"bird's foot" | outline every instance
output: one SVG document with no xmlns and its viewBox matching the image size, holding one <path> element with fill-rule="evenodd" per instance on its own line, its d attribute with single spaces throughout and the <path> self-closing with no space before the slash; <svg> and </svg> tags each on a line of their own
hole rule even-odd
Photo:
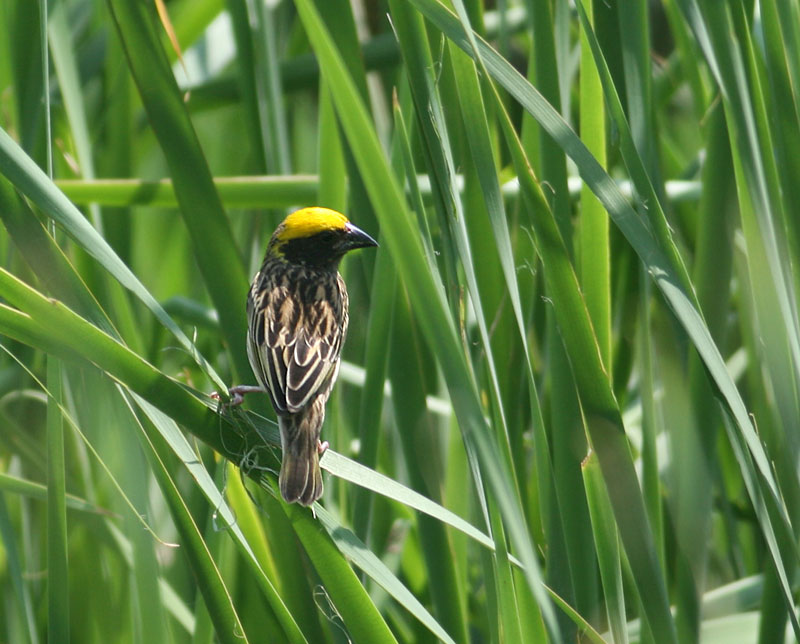
<svg viewBox="0 0 800 644">
<path fill-rule="evenodd" d="M 322 442 L 318 440 L 317 450 L 320 457 L 326 452 L 329 447 L 329 442 L 327 441 Z"/>
<path fill-rule="evenodd" d="M 265 391 L 262 387 L 249 385 L 237 385 L 229 388 L 230 399 L 226 404 L 226 406 L 234 407 L 242 404 L 245 395 L 258 392 L 264 393 Z M 221 398 L 219 393 L 215 391 L 210 394 L 211 398 L 219 401 Z"/>
</svg>

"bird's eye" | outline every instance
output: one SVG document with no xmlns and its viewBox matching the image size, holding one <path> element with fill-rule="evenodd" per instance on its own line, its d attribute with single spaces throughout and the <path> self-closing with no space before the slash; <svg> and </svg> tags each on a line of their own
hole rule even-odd
<svg viewBox="0 0 800 644">
<path fill-rule="evenodd" d="M 332 244 L 335 240 L 337 236 L 335 232 L 331 230 L 326 230 L 319 233 L 318 238 L 321 243 L 326 244 Z"/>
</svg>

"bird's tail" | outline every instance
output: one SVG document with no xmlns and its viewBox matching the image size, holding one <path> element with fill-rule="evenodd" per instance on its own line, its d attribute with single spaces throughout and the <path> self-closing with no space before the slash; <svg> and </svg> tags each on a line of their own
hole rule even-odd
<svg viewBox="0 0 800 644">
<path fill-rule="evenodd" d="M 314 411 L 314 404 L 311 409 L 291 416 L 279 418 L 283 453 L 279 478 L 279 487 L 284 500 L 289 503 L 297 502 L 305 506 L 311 506 L 323 493 L 323 485 L 319 461 L 318 442 L 322 421 Z"/>
</svg>

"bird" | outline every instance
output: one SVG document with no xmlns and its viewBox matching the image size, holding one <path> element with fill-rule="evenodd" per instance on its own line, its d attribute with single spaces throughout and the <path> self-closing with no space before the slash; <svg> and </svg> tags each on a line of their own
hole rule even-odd
<svg viewBox="0 0 800 644">
<path fill-rule="evenodd" d="M 286 502 L 310 506 L 323 494 L 323 487 L 319 459 L 329 443 L 319 441 L 326 404 L 338 375 L 341 352 L 349 324 L 349 299 L 345 283 L 338 270 L 341 259 L 351 250 L 379 245 L 372 237 L 351 223 L 344 214 L 324 207 L 307 207 L 289 214 L 276 229 L 269 240 L 262 265 L 254 277 L 247 296 L 247 355 L 259 387 L 243 385 L 230 388 L 233 404 L 240 403 L 244 394 L 263 390 L 267 392 L 278 419 L 282 450 L 279 484 L 281 495 Z"/>
</svg>

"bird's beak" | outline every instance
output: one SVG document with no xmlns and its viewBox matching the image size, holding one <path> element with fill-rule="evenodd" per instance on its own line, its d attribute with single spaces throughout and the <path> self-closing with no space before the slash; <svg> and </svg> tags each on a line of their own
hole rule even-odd
<svg viewBox="0 0 800 644">
<path fill-rule="evenodd" d="M 343 243 L 346 251 L 364 247 L 377 247 L 378 243 L 368 234 L 352 224 L 348 222 L 346 225 L 346 234 Z"/>
</svg>

